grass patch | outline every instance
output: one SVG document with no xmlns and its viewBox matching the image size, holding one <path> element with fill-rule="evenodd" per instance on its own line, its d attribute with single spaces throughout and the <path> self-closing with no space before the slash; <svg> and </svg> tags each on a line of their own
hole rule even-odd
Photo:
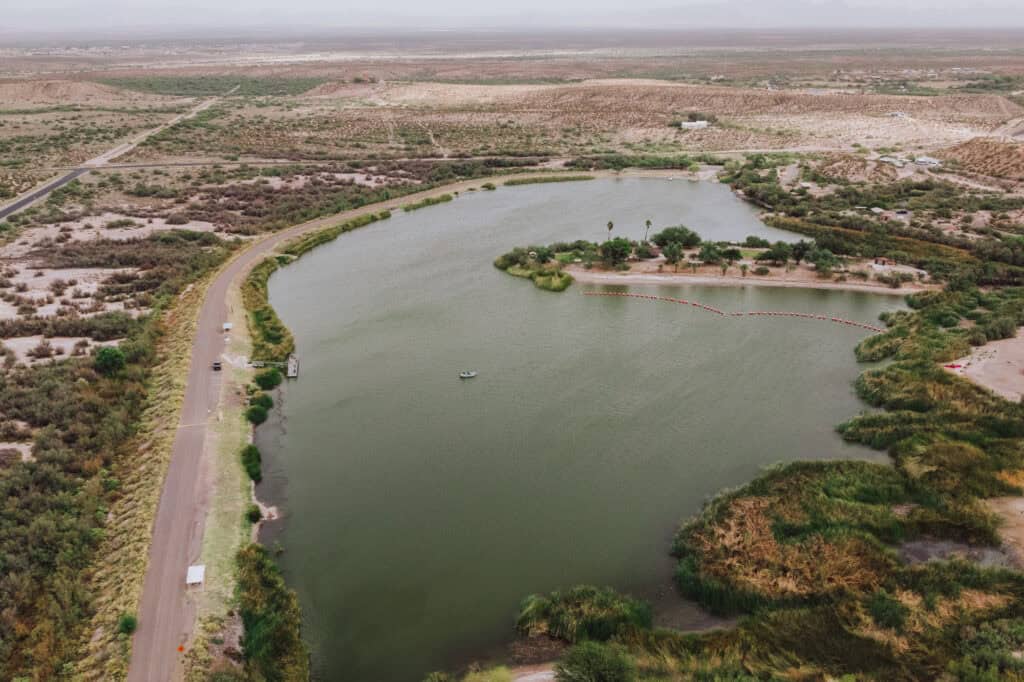
<svg viewBox="0 0 1024 682">
<path fill-rule="evenodd" d="M 242 648 L 248 671 L 258 679 L 270 681 L 308 680 L 309 672 L 308 651 L 301 637 L 301 619 L 298 602 L 294 592 L 287 587 L 279 570 L 266 549 L 256 544 L 250 544 L 239 551 L 237 558 L 238 572 L 238 595 L 239 609 L 245 630 L 242 642 Z"/>
<path fill-rule="evenodd" d="M 416 202 L 404 205 L 402 208 L 404 212 L 410 212 L 436 205 L 452 201 L 454 197 L 450 194 L 446 194 L 434 197 L 428 197 Z"/>
<path fill-rule="evenodd" d="M 231 92 L 232 96 L 291 96 L 301 94 L 326 82 L 326 79 L 316 78 L 249 77 L 229 75 L 216 75 L 214 76 L 149 76 L 100 79 L 101 83 L 119 88 L 152 94 L 195 97 L 223 96 Z"/>
<path fill-rule="evenodd" d="M 546 176 L 519 178 L 515 178 L 505 181 L 504 186 L 514 186 L 566 182 L 572 182 L 593 180 L 596 177 L 588 175 L 553 175 Z"/>
<path fill-rule="evenodd" d="M 610 589 L 590 586 L 577 586 L 566 592 L 553 592 L 547 595 L 532 595 L 524 599 L 517 622 L 517 631 L 528 636 L 544 635 L 572 643 L 588 640 L 606 641 L 626 627 L 645 628 L 651 626 L 652 618 L 651 609 L 647 603 L 627 596 L 621 595 Z"/>
</svg>

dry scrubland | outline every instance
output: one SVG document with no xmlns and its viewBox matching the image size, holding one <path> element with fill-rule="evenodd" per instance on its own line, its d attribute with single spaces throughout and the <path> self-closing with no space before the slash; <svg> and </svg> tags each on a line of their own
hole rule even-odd
<svg viewBox="0 0 1024 682">
<path fill-rule="evenodd" d="M 956 163 L 958 168 L 981 175 L 1007 179 L 1020 182 L 1024 180 L 1024 142 L 1010 142 L 994 139 L 973 139 L 967 142 L 957 145 L 945 151 L 944 158 Z"/>
<path fill-rule="evenodd" d="M 1008 119 L 1024 116 L 1024 108 L 999 95 L 917 97 L 836 93 L 817 94 L 647 81 L 608 80 L 566 85 L 496 85 L 404 83 L 324 83 L 302 95 L 259 102 L 229 101 L 188 129 L 160 137 L 124 158 L 137 163 L 198 157 L 316 159 L 546 155 L 554 157 L 613 152 L 658 153 L 791 149 L 808 151 L 852 148 L 856 143 L 874 147 L 899 146 L 907 150 L 934 149 L 991 133 Z M 682 131 L 672 124 L 692 112 L 717 118 L 717 124 L 705 130 Z"/>
<path fill-rule="evenodd" d="M 150 138 L 130 153 L 58 190 L 32 208 L 0 222 L 0 338 L 0 493 L 8 502 L 0 529 L 4 575 L 0 587 L 0 676 L 53 679 L 74 669 L 85 679 L 120 679 L 129 644 L 122 618 L 135 609 L 152 516 L 180 390 L 181 355 L 205 276 L 256 237 L 285 227 L 456 181 L 481 188 L 490 176 L 510 172 L 643 166 L 680 174 L 697 168 L 692 154 L 709 151 L 701 177 L 721 176 L 780 225 L 856 259 L 895 254 L 903 269 L 928 269 L 933 287 L 966 278 L 993 291 L 1018 281 L 1024 220 L 1021 76 L 1024 60 L 1015 39 L 987 35 L 985 50 L 952 40 L 943 52 L 913 47 L 811 49 L 788 41 L 733 50 L 710 39 L 685 51 L 669 44 L 596 51 L 585 40 L 556 55 L 540 41 L 528 57 L 444 55 L 333 59 L 330 45 L 310 56 L 293 47 L 52 48 L 47 54 L 0 49 L 0 201 L 25 191 L 62 167 L 78 165 L 212 97 L 213 107 Z M 1015 577 L 971 576 L 956 591 L 926 568 L 897 569 L 878 542 L 957 528 L 956 540 L 995 542 L 992 519 L 977 512 L 977 496 L 1015 492 L 1016 434 L 999 432 L 1011 408 L 952 376 L 950 386 L 929 372 L 923 390 L 909 377 L 937 364 L 1012 332 L 1016 301 L 958 291 L 923 300 L 920 317 L 895 319 L 876 356 L 896 355 L 895 369 L 858 386 L 866 400 L 899 413 L 892 423 L 855 421 L 843 435 L 893 452 L 898 466 L 887 473 L 831 466 L 779 473 L 721 502 L 680 534 L 676 551 L 695 555 L 681 587 L 721 611 L 796 604 L 804 610 L 792 618 L 776 610 L 740 631 L 700 642 L 702 666 L 838 674 L 858 662 L 824 642 L 824 653 L 799 647 L 807 631 L 827 632 L 885 670 L 939 672 L 923 650 L 952 646 L 942 633 L 989 617 L 1016 618 L 1023 587 Z M 619 639 L 645 669 L 695 671 L 694 642 L 637 631 Z M 273 657 L 231 635 L 221 644 L 214 607 L 204 610 L 204 648 L 191 652 L 194 678 L 206 659 L 241 659 L 261 675 L 274 666 Z M 958 440 L 964 433 L 924 429 L 912 444 L 890 440 L 901 419 L 917 428 L 946 403 L 961 425 L 988 415 L 972 451 Z M 246 585 L 262 584 L 293 619 L 289 600 L 263 555 L 247 558 Z M 204 553 L 237 543 L 237 498 L 231 498 Z M 927 154 L 946 160 L 941 169 L 885 164 L 880 157 Z M 552 608 L 523 631 L 565 637 Z M 715 118 L 712 128 L 685 132 L 672 124 L 692 113 Z M 125 365 L 99 363 L 99 348 L 120 347 Z M 766 641 L 785 654 L 782 663 L 756 652 Z M 966 461 L 987 471 L 983 481 L 964 473 Z M 941 338 L 940 350 L 921 348 L 920 336 Z M 917 447 L 937 440 L 958 441 L 954 449 Z M 967 497 L 952 497 L 962 475 L 968 480 Z M 485 41 L 464 48 L 487 53 L 500 47 Z M 885 667 L 902 655 L 918 667 Z M 754 654 L 736 664 L 743 641 Z M 228 425 L 224 442 L 240 439 Z M 217 583 L 222 600 L 231 586 Z"/>
<path fill-rule="evenodd" d="M 153 128 L 185 110 L 189 100 L 127 92 L 95 83 L 64 80 L 0 82 L 0 200 L 18 195 L 54 173 L 54 168 L 79 164 L 102 153 L 133 134 Z"/>
</svg>

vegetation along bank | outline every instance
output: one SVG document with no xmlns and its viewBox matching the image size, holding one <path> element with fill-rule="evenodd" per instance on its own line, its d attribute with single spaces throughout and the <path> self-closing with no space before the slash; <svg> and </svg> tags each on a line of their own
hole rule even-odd
<svg viewBox="0 0 1024 682">
<path fill-rule="evenodd" d="M 756 156 L 726 166 L 722 179 L 769 211 L 768 223 L 807 235 L 826 268 L 837 259 L 883 259 L 923 270 L 936 289 L 908 295 L 909 310 L 882 315 L 885 332 L 864 339 L 855 349 L 859 361 L 888 364 L 862 373 L 856 382 L 857 394 L 874 409 L 837 426 L 843 439 L 887 451 L 893 465 L 848 461 L 802 462 L 776 467 L 741 488 L 722 493 L 678 530 L 671 551 L 677 562 L 675 581 L 680 592 L 714 613 L 745 616 L 733 629 L 694 634 L 652 627 L 647 604 L 608 589 L 584 586 L 524 600 L 517 628 L 522 637 L 559 641 L 570 648 L 554 668 L 557 679 L 828 679 L 851 675 L 859 679 L 894 680 L 944 679 L 959 680 L 1024 679 L 1019 653 L 1024 644 L 1024 576 L 1008 558 L 984 565 L 955 556 L 977 547 L 999 547 L 1002 522 L 985 500 L 1022 493 L 1024 478 L 1024 405 L 1004 399 L 943 369 L 942 365 L 990 341 L 1013 338 L 1024 323 L 1024 226 L 1007 223 L 985 237 L 932 227 L 944 215 L 956 220 L 1019 207 L 1022 200 L 933 180 L 869 184 L 830 183 L 829 192 L 816 197 L 781 183 L 778 167 L 794 163 L 805 177 L 813 174 L 813 163 L 784 157 Z M 600 245 L 587 242 L 516 249 L 495 262 L 501 269 L 553 269 L 567 256 L 613 268 L 645 245 L 611 239 Z M 893 224 L 856 207 L 877 205 L 886 210 L 912 212 L 913 218 Z M 902 551 L 912 542 L 934 547 L 934 561 L 921 561 Z M 437 672 L 432 681 L 460 678 Z"/>
</svg>

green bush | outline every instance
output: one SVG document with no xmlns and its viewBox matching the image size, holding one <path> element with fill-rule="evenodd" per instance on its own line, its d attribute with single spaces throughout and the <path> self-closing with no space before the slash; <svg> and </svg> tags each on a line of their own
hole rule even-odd
<svg viewBox="0 0 1024 682">
<path fill-rule="evenodd" d="M 679 244 L 685 248 L 691 248 L 696 246 L 702 242 L 701 237 L 695 232 L 684 226 L 678 226 L 666 228 L 651 237 L 651 241 L 660 247 L 663 247 L 668 244 L 674 242 Z"/>
<path fill-rule="evenodd" d="M 636 669 L 632 660 L 620 647 L 587 641 L 573 647 L 567 653 L 554 667 L 555 678 L 561 682 L 630 682 L 636 678 Z"/>
<path fill-rule="evenodd" d="M 241 454 L 242 465 L 251 480 L 258 483 L 262 480 L 261 465 L 261 453 L 255 445 L 249 444 L 244 447 Z"/>
<path fill-rule="evenodd" d="M 246 410 L 245 417 L 254 425 L 258 425 L 264 423 L 268 417 L 268 410 L 260 405 L 253 405 Z"/>
<path fill-rule="evenodd" d="M 868 603 L 868 609 L 873 619 L 879 626 L 901 631 L 910 609 L 891 596 L 883 589 L 872 595 Z"/>
<path fill-rule="evenodd" d="M 256 374 L 253 381 L 263 390 L 270 390 L 281 384 L 283 380 L 283 375 L 277 368 L 270 368 Z"/>
<path fill-rule="evenodd" d="M 309 655 L 301 636 L 301 615 L 295 593 L 287 587 L 279 570 L 267 550 L 258 544 L 250 544 L 239 551 L 236 561 L 238 569 L 238 603 L 244 631 L 241 641 L 242 651 L 248 665 L 255 674 L 253 678 L 270 682 L 288 682 L 309 679 Z"/>
<path fill-rule="evenodd" d="M 249 402 L 250 406 L 259 406 L 269 411 L 273 406 L 273 399 L 268 393 L 260 392 L 250 397 Z"/>
<path fill-rule="evenodd" d="M 135 615 L 127 613 L 123 613 L 118 620 L 117 628 L 119 633 L 126 635 L 131 635 L 137 628 L 138 623 Z"/>
<path fill-rule="evenodd" d="M 262 516 L 259 506 L 255 504 L 250 504 L 247 510 L 245 515 L 247 520 L 251 523 L 256 523 L 261 520 Z"/>
<path fill-rule="evenodd" d="M 94 364 L 96 370 L 100 373 L 106 376 L 110 376 L 122 370 L 125 366 L 126 362 L 124 353 L 120 348 L 110 346 L 100 348 L 96 354 Z"/>
</svg>

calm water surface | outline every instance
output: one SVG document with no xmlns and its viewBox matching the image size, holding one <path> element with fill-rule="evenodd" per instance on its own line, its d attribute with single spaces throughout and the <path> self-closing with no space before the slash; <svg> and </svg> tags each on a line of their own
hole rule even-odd
<svg viewBox="0 0 1024 682">
<path fill-rule="evenodd" d="M 463 195 L 450 204 L 401 215 L 343 236 L 273 276 L 270 299 L 295 335 L 303 374 L 285 387 L 282 411 L 258 436 L 270 464 L 262 491 L 284 510 L 285 520 L 270 532 L 286 551 L 280 559 L 288 581 L 299 593 L 317 679 L 377 682 L 421 680 L 428 671 L 452 666 L 508 641 L 521 597 L 586 581 L 672 600 L 666 556 L 674 527 L 720 488 L 748 481 L 762 466 L 782 460 L 878 456 L 841 443 L 833 426 L 863 409 L 850 388 L 858 370 L 851 350 L 865 332 L 828 323 L 779 319 L 724 319 L 689 307 L 579 295 L 588 288 L 577 284 L 561 295 L 544 292 L 493 269 L 492 258 L 516 245 L 605 236 L 607 220 L 615 221 L 615 233 L 638 238 L 648 217 L 659 227 L 684 222 L 708 239 L 741 239 L 749 234 L 793 240 L 799 237 L 768 228 L 722 185 L 649 179 L 627 179 L 527 186 Z M 696 299 L 728 311 L 765 309 L 826 313 L 868 322 L 901 304 L 897 297 L 845 292 L 777 289 L 646 286 L 636 291 Z M 459 381 L 461 369 L 479 370 L 478 379 Z"/>
</svg>

